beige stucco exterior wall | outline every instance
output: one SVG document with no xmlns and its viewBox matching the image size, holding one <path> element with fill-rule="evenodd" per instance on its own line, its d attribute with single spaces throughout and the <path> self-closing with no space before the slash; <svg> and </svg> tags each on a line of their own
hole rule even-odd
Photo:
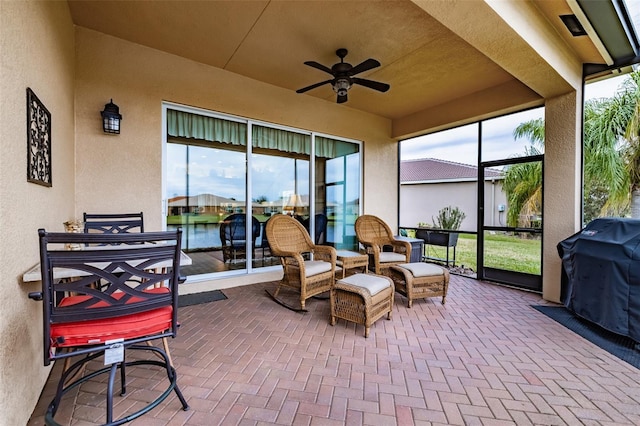
<svg viewBox="0 0 640 426">
<path fill-rule="evenodd" d="M 466 214 L 460 229 L 464 231 L 477 231 L 477 187 L 476 182 L 444 182 L 440 183 L 420 184 L 405 184 L 400 187 L 400 225 L 404 227 L 416 227 L 419 221 L 433 226 L 433 219 L 437 216 L 440 209 L 448 206 L 457 207 Z M 485 181 L 484 187 L 485 195 L 485 225 L 506 226 L 506 213 L 499 214 L 497 206 L 501 204 L 507 206 L 506 194 L 502 191 L 502 185 L 498 182 Z"/>
<path fill-rule="evenodd" d="M 66 2 L 18 2 L 0 1 L 0 94 L 0 137 L 2 148 L 0 152 L 0 260 L 0 290 L 3 296 L 0 300 L 0 400 L 0 425 L 13 426 L 26 424 L 49 372 L 43 365 L 42 344 L 41 304 L 28 299 L 27 292 L 40 290 L 40 283 L 26 284 L 21 283 L 21 275 L 39 261 L 37 228 L 62 231 L 63 222 L 74 216 L 74 31 Z M 26 182 L 26 87 L 32 89 L 51 114 L 52 180 L 51 188 Z"/>
<path fill-rule="evenodd" d="M 580 96 L 578 92 L 568 94 L 547 100 L 545 115 L 545 158 L 543 182 L 544 186 L 543 227 L 543 299 L 559 302 L 561 287 L 561 265 L 556 246 L 560 242 L 580 229 L 581 195 L 581 107 Z"/>
</svg>

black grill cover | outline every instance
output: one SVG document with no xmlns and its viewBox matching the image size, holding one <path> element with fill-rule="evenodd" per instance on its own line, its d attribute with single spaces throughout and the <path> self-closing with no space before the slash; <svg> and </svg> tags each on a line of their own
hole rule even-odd
<svg viewBox="0 0 640 426">
<path fill-rule="evenodd" d="M 556 245 L 562 261 L 563 272 L 562 283 L 562 303 L 577 315 L 595 323 L 612 332 L 629 337 L 640 343 L 640 220 L 613 218 L 601 218 L 591 222 L 584 229 Z"/>
</svg>

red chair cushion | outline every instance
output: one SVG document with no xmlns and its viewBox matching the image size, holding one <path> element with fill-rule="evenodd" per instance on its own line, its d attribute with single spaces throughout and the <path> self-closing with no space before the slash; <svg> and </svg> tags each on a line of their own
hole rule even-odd
<svg viewBox="0 0 640 426">
<path fill-rule="evenodd" d="M 172 320 L 172 306 L 167 306 L 148 311 L 112 318 L 51 324 L 50 335 L 52 347 L 66 347 L 102 344 L 106 341 L 123 338 L 125 339 L 136 338 L 160 333 L 170 329 Z M 59 306 L 69 306 L 86 300 L 91 296 L 68 296 L 61 300 Z M 165 287 L 146 290 L 155 293 L 165 293 L 170 291 Z M 98 308 L 104 303 L 100 302 L 93 307 Z M 137 300 L 133 298 L 127 303 L 133 303 Z"/>
</svg>

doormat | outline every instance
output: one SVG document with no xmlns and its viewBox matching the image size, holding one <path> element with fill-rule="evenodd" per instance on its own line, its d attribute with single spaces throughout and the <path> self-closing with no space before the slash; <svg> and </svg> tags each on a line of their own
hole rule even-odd
<svg viewBox="0 0 640 426">
<path fill-rule="evenodd" d="M 228 298 L 219 290 L 215 290 L 213 291 L 190 294 L 182 295 L 178 296 L 178 306 L 181 307 L 202 304 L 220 300 L 224 300 Z"/>
<path fill-rule="evenodd" d="M 554 306 L 532 305 L 533 308 L 544 314 L 601 348 L 613 355 L 639 369 L 640 369 L 640 343 L 636 343 L 633 339 L 613 333 L 603 328 L 596 324 L 577 316 L 563 306 L 558 307 Z"/>
</svg>

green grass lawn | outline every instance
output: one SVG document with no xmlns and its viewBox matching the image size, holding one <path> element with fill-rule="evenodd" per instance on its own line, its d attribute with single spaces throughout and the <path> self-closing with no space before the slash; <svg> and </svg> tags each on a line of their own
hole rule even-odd
<svg viewBox="0 0 640 426">
<path fill-rule="evenodd" d="M 485 249 L 484 266 L 494 268 L 539 275 L 541 271 L 541 241 L 537 239 L 529 239 L 518 236 L 498 234 L 488 234 L 485 238 Z M 460 234 L 456 250 L 456 265 L 468 267 L 477 272 L 476 252 L 477 248 L 477 239 L 475 235 L 465 234 Z M 445 247 L 428 246 L 424 249 L 430 257 L 446 258 L 446 251 Z M 452 249 L 450 247 L 450 259 L 453 255 Z"/>
<path fill-rule="evenodd" d="M 188 223 L 191 224 L 217 224 L 232 213 L 226 213 L 222 215 L 214 214 L 183 215 L 167 216 L 166 220 L 168 225 L 184 225 Z M 266 221 L 270 216 L 257 214 L 253 216 L 255 216 L 261 223 Z"/>
</svg>

